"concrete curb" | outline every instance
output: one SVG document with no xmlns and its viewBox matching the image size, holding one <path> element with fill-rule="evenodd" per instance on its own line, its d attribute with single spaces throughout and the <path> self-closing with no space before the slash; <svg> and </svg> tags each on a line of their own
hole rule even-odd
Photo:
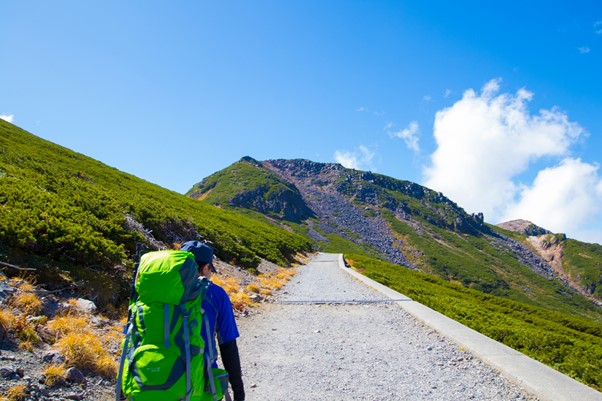
<svg viewBox="0 0 602 401">
<path fill-rule="evenodd" d="M 445 335 L 486 363 L 499 371 L 506 377 L 543 401 L 602 401 L 602 394 L 591 388 L 521 353 L 455 321 L 438 312 L 423 305 L 345 266 L 343 255 L 339 256 L 339 267 L 361 281 L 392 299 L 405 299 L 407 302 L 396 302 L 397 305 L 432 328 Z"/>
</svg>

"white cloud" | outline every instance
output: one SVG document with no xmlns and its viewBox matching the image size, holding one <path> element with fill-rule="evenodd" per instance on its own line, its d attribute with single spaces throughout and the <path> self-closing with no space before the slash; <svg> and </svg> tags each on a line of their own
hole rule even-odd
<svg viewBox="0 0 602 401">
<path fill-rule="evenodd" d="M 420 151 L 419 143 L 420 133 L 418 122 L 412 121 L 407 127 L 401 130 L 396 132 L 392 132 L 393 124 L 390 123 L 385 126 L 385 130 L 388 132 L 390 137 L 393 137 L 403 139 L 405 143 L 408 148 L 416 153 Z"/>
<path fill-rule="evenodd" d="M 581 54 L 585 54 L 590 53 L 591 49 L 588 47 L 582 47 L 578 48 L 578 49 Z"/>
<path fill-rule="evenodd" d="M 540 110 L 538 114 L 531 114 L 526 106 L 534 95 L 525 89 L 520 89 L 515 94 L 499 93 L 501 80 L 497 79 L 487 82 L 480 94 L 471 89 L 464 92 L 462 99 L 450 107 L 437 112 L 434 125 L 434 134 L 437 147 L 431 156 L 431 165 L 424 169 L 424 185 L 442 192 L 469 212 L 484 212 L 486 221 L 497 222 L 512 215 L 516 218 L 528 219 L 551 230 L 567 233 L 598 212 L 595 203 L 601 201 L 602 187 L 597 176 L 597 165 L 592 165 L 568 158 L 570 147 L 577 140 L 587 134 L 581 126 L 568 120 L 567 115 L 556 108 Z M 554 167 L 542 170 L 531 185 L 519 183 L 518 178 L 534 161 L 549 162 L 553 157 L 563 158 L 562 162 Z M 550 182 L 557 181 L 554 194 L 550 188 Z M 597 192 L 586 188 L 598 188 Z"/>
<path fill-rule="evenodd" d="M 602 20 L 594 23 L 594 32 L 599 35 L 602 35 Z"/>
<path fill-rule="evenodd" d="M 599 166 L 582 162 L 580 159 L 565 158 L 557 166 L 546 168 L 538 172 L 537 176 L 531 186 L 521 188 L 518 200 L 509 206 L 502 218 L 504 220 L 528 217 L 533 222 L 554 232 L 576 232 L 589 223 L 591 217 L 600 213 L 602 201 L 602 180 L 598 173 Z"/>
<path fill-rule="evenodd" d="M 454 92 L 450 89 L 446 89 L 443 96 L 445 97 L 443 98 L 447 98 Z"/>
<path fill-rule="evenodd" d="M 424 95 L 426 96 L 423 96 L 423 100 L 426 102 L 428 102 L 432 100 L 432 96 L 428 95 Z"/>
<path fill-rule="evenodd" d="M 375 171 L 372 161 L 375 155 L 375 153 L 367 147 L 363 145 L 360 145 L 357 151 L 347 151 L 345 150 L 341 151 L 339 150 L 335 151 L 334 158 L 336 161 L 345 167 L 348 168 L 360 170 L 368 170 Z"/>
<path fill-rule="evenodd" d="M 10 123 L 12 123 L 14 118 L 14 115 L 10 114 L 11 115 L 0 115 L 0 119 L 4 120 Z"/>
</svg>

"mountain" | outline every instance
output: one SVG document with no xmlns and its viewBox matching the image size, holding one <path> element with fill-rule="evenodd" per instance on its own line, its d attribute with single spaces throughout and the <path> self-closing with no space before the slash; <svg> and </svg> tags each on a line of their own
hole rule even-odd
<svg viewBox="0 0 602 401">
<path fill-rule="evenodd" d="M 526 220 L 515 220 L 499 224 L 498 226 L 524 235 L 523 241 L 547 263 L 554 271 L 555 275 L 561 279 L 584 296 L 594 302 L 599 304 L 602 297 L 602 245 L 586 243 L 567 238 L 565 234 L 555 234 Z"/>
<path fill-rule="evenodd" d="M 247 157 L 195 185 L 187 196 L 167 190 L 38 137 L 0 119 L 0 334 L 19 355 L 30 354 L 24 349 L 36 349 L 35 356 L 44 343 L 57 340 L 48 336 L 46 320 L 59 313 L 58 305 L 78 297 L 92 299 L 102 312 L 120 319 L 118 307 L 128 300 L 137 244 L 144 244 L 146 249 L 175 248 L 184 240 L 195 238 L 211 242 L 219 258 L 231 264 L 230 271 L 250 279 L 260 269 L 287 266 L 315 249 L 346 253 L 346 261 L 360 272 L 458 321 L 598 389 L 602 389 L 602 309 L 571 288 L 576 283 L 592 296 L 599 297 L 601 246 L 569 240 L 560 234 L 519 233 L 485 223 L 482 214 L 470 215 L 446 196 L 419 185 L 372 173 L 346 169 L 337 164 L 324 164 L 301 160 L 275 160 L 260 162 Z M 257 276 L 254 280 L 276 289 L 275 278 Z M 248 294 L 235 289 L 238 305 Z M 558 257 L 568 279 L 557 272 Z M 540 249 L 550 249 L 550 255 L 539 256 Z M 248 285 L 244 291 L 253 291 L 260 287 Z M 281 274 L 288 277 L 290 269 Z"/>
<path fill-rule="evenodd" d="M 579 268 L 558 270 L 528 240 L 531 234 L 550 235 L 548 231 L 527 223 L 522 232 L 508 231 L 523 224 L 498 227 L 485 223 L 483 214 L 468 214 L 457 204 L 442 194 L 417 184 L 370 172 L 348 169 L 338 164 L 313 162 L 306 160 L 274 160 L 258 161 L 250 157 L 245 158 L 195 184 L 186 195 L 225 208 L 242 211 L 248 215 L 302 234 L 316 242 L 321 250 L 361 254 L 434 275 L 486 293 L 556 310 L 587 315 L 600 315 L 602 246 L 594 245 L 588 247 L 576 241 L 569 241 L 588 262 L 588 276 L 577 279 Z M 563 266 L 581 266 L 576 260 Z"/>
<path fill-rule="evenodd" d="M 202 239 L 211 243 L 218 258 L 254 272 L 262 259 L 284 266 L 290 264 L 298 252 L 310 252 L 313 248 L 311 241 L 287 230 L 194 200 L 115 169 L 93 159 L 42 139 L 0 119 L 0 265 L 14 274 L 20 272 L 14 266 L 21 268 L 49 290 L 68 289 L 95 300 L 100 305 L 117 304 L 129 297 L 129 284 L 137 244 L 144 244 L 148 250 L 177 247 L 180 243 L 189 239 Z"/>
</svg>

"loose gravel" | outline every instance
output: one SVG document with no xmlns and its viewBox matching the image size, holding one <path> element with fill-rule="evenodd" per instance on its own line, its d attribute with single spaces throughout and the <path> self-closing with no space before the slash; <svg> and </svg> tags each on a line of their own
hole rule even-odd
<svg viewBox="0 0 602 401">
<path fill-rule="evenodd" d="M 337 255 L 319 254 L 310 264 L 300 267 L 298 273 L 276 297 L 274 303 L 263 306 L 259 313 L 239 318 L 238 324 L 241 335 L 239 341 L 247 401 L 378 400 L 496 400 L 537 400 L 447 338 L 426 326 L 404 311 L 383 295 L 366 286 L 337 267 Z"/>
</svg>

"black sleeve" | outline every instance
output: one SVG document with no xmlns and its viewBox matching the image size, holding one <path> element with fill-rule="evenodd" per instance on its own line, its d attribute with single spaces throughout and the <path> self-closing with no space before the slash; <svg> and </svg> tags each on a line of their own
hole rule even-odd
<svg viewBox="0 0 602 401">
<path fill-rule="evenodd" d="M 233 392 L 235 401 L 242 401 L 245 399 L 244 384 L 243 386 L 241 367 L 239 353 L 236 340 L 230 341 L 220 345 L 220 352 L 222 361 L 225 369 L 228 373 L 230 382 Z"/>
</svg>

